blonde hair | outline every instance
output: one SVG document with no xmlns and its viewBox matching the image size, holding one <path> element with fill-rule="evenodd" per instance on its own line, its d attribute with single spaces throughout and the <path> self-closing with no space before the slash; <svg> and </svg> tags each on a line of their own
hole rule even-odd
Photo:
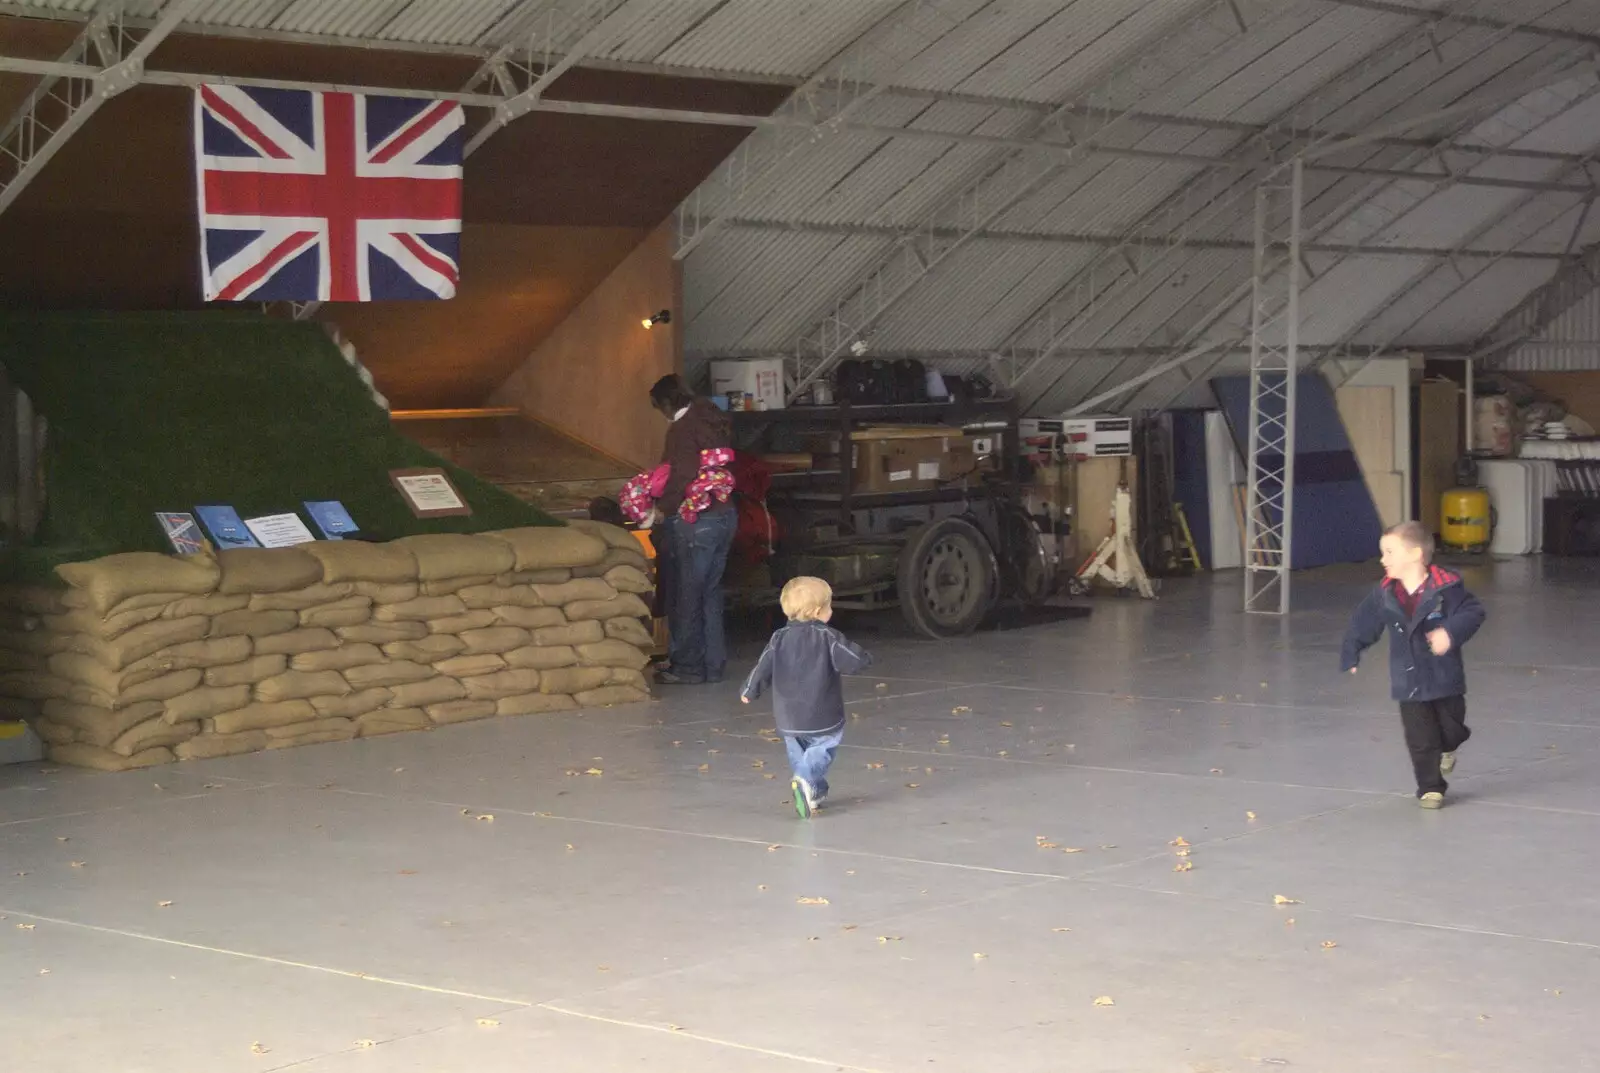
<svg viewBox="0 0 1600 1073">
<path fill-rule="evenodd" d="M 1389 528 L 1384 535 L 1393 536 L 1409 547 L 1421 550 L 1423 564 L 1431 564 L 1435 548 L 1433 536 L 1419 521 L 1406 521 Z"/>
<path fill-rule="evenodd" d="M 821 621 L 832 609 L 832 590 L 826 581 L 815 577 L 801 576 L 791 579 L 782 590 L 779 604 L 790 621 Z"/>
</svg>

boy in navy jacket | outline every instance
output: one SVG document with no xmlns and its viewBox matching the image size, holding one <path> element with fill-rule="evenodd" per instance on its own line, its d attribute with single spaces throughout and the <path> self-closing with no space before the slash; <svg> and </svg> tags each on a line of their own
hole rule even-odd
<svg viewBox="0 0 1600 1073">
<path fill-rule="evenodd" d="M 1442 808 L 1448 785 L 1444 777 L 1454 769 L 1457 749 L 1471 737 L 1465 719 L 1465 679 L 1461 648 L 1481 627 L 1486 614 L 1481 602 L 1466 589 L 1459 574 L 1431 564 L 1434 540 L 1418 522 L 1407 522 L 1390 529 L 1380 541 L 1381 559 L 1387 577 L 1357 607 L 1342 645 L 1342 668 L 1355 675 L 1361 653 L 1387 633 L 1389 640 L 1392 695 L 1399 703 L 1405 737 L 1414 768 L 1419 802 L 1423 808 Z"/>
<path fill-rule="evenodd" d="M 786 583 L 779 600 L 789 623 L 773 635 L 742 691 L 741 700 L 747 704 L 771 687 L 777 728 L 783 734 L 793 775 L 791 787 L 795 808 L 800 818 L 809 818 L 828 795 L 827 773 L 841 744 L 845 720 L 841 676 L 860 672 L 871 665 L 871 657 L 828 625 L 832 616 L 831 587 L 816 577 L 797 577 Z"/>
</svg>

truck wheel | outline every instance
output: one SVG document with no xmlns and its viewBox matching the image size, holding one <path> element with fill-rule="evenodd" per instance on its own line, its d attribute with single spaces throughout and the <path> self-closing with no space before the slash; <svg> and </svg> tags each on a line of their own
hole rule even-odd
<svg viewBox="0 0 1600 1073">
<path fill-rule="evenodd" d="M 903 615 L 913 629 L 929 638 L 940 639 L 968 635 L 978 627 L 994 602 L 998 571 L 994 555 L 983 535 L 972 523 L 952 516 L 913 530 L 900 555 L 897 587 Z"/>
</svg>

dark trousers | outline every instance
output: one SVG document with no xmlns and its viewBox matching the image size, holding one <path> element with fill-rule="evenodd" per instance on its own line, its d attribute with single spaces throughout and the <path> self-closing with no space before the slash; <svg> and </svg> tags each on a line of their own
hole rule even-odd
<svg viewBox="0 0 1600 1073">
<path fill-rule="evenodd" d="M 1454 752 L 1469 739 L 1471 732 L 1466 723 L 1466 704 L 1464 696 L 1457 695 L 1430 701 L 1400 703 L 1400 713 L 1406 742 L 1413 764 L 1419 796 L 1431 792 L 1446 793 L 1448 785 L 1440 770 L 1441 754 Z"/>
<path fill-rule="evenodd" d="M 674 674 L 689 679 L 720 680 L 724 675 L 727 657 L 724 623 L 724 595 L 723 578 L 737 523 L 736 511 L 723 505 L 700 515 L 693 524 L 674 516 L 667 523 L 672 552 L 670 559 L 672 594 L 668 609 L 671 669 Z"/>
</svg>

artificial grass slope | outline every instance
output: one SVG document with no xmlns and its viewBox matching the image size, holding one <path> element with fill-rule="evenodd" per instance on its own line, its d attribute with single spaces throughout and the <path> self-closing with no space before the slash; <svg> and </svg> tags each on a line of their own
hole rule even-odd
<svg viewBox="0 0 1600 1073">
<path fill-rule="evenodd" d="M 366 534 L 383 540 L 421 533 L 480 531 L 561 523 L 398 435 L 357 374 L 319 326 L 244 314 L 207 312 L 190 314 L 0 314 L 0 362 L 49 421 L 46 467 L 46 510 L 31 568 L 18 561 L 14 573 L 37 574 L 42 565 L 130 550 L 169 551 L 153 514 L 213 503 L 232 504 L 243 517 L 297 511 L 305 500 L 340 499 Z M 391 469 L 442 466 L 474 511 L 471 517 L 416 520 L 387 476 Z"/>
</svg>

